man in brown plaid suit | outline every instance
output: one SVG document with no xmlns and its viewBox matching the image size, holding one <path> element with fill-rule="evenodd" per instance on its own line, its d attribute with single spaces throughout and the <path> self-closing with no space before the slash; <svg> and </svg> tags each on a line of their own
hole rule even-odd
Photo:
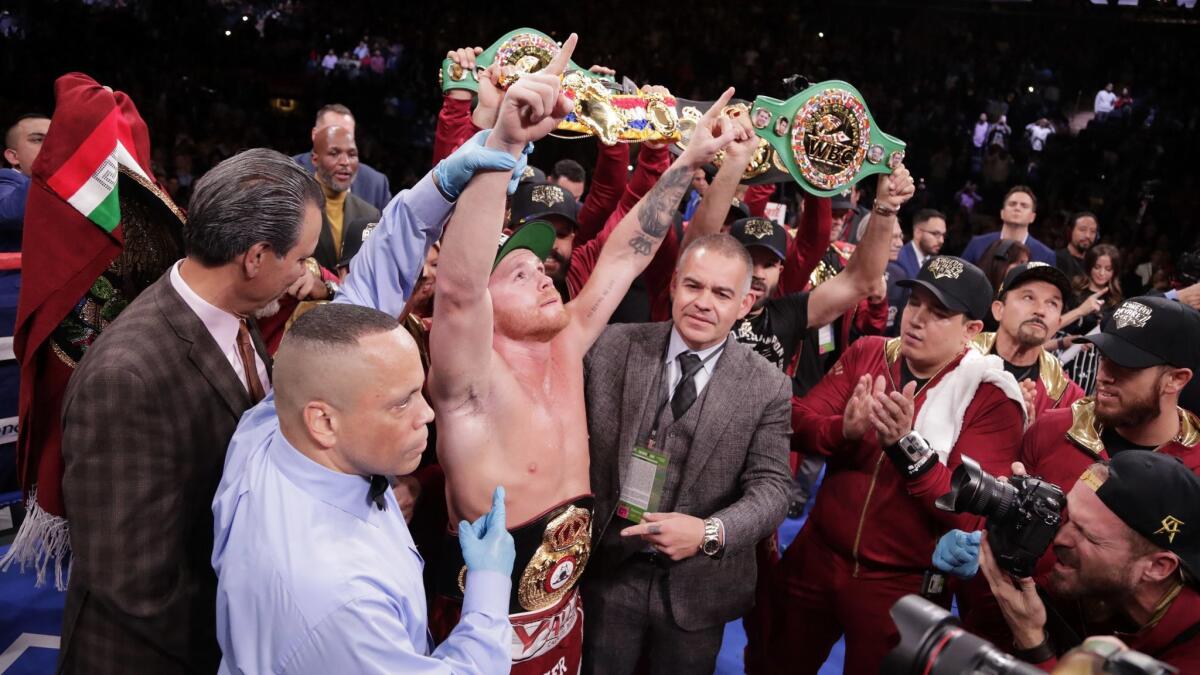
<svg viewBox="0 0 1200 675">
<path fill-rule="evenodd" d="M 288 291 L 304 297 L 316 281 L 302 263 L 314 250 L 320 230 L 322 195 L 316 182 L 288 158 L 271 150 L 250 150 L 219 164 L 197 183 L 185 232 L 187 256 L 143 292 L 95 343 L 68 384 L 63 413 L 64 496 L 74 555 L 64 615 L 60 671 L 86 673 L 142 673 L 216 672 L 220 656 L 215 636 L 215 576 L 210 565 L 213 527 L 210 503 L 222 470 L 226 447 L 241 415 L 269 390 L 269 359 L 252 322 L 245 319 Z"/>
</svg>

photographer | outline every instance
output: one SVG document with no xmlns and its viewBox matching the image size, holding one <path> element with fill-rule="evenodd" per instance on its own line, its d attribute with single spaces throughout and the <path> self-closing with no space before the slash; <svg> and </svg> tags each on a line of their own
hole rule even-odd
<svg viewBox="0 0 1200 675">
<path fill-rule="evenodd" d="M 1154 452 L 1123 452 L 1106 464 L 1094 464 L 1085 471 L 1067 496 L 1070 521 L 1061 528 L 1053 543 L 1057 560 L 1046 584 L 1052 606 L 1048 608 L 1032 578 L 1014 579 L 998 567 L 985 537 L 980 547 L 979 564 L 1013 634 L 1016 657 L 1050 670 L 1060 654 L 1079 642 L 1081 635 L 1118 634 L 1133 648 L 1189 673 L 1200 672 L 1200 596 L 1194 584 L 1200 565 L 1200 505 L 1200 479 L 1177 458 Z"/>
</svg>

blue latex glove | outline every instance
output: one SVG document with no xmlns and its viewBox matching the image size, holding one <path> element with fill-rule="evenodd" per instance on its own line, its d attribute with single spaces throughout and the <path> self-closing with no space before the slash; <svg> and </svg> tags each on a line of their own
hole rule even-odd
<svg viewBox="0 0 1200 675">
<path fill-rule="evenodd" d="M 487 570 L 499 572 L 507 577 L 511 576 L 515 558 L 515 548 L 513 539 L 506 529 L 505 492 L 503 487 L 497 487 L 494 491 L 492 509 L 473 523 L 469 523 L 465 520 L 460 521 L 458 529 L 459 538 L 464 560 L 468 570 Z"/>
<path fill-rule="evenodd" d="M 964 579 L 973 577 L 978 572 L 981 535 L 980 530 L 970 533 L 955 529 L 942 536 L 936 545 L 932 560 L 934 566 L 940 571 L 951 574 Z"/>
<path fill-rule="evenodd" d="M 478 132 L 449 156 L 438 163 L 434 170 L 439 185 L 446 196 L 452 200 L 457 199 L 475 173 L 481 170 L 513 171 L 508 188 L 508 195 L 513 193 L 527 164 L 527 157 L 533 150 L 533 144 L 529 142 L 519 158 L 513 158 L 509 153 L 496 149 L 484 147 L 491 130 L 486 129 Z"/>
</svg>

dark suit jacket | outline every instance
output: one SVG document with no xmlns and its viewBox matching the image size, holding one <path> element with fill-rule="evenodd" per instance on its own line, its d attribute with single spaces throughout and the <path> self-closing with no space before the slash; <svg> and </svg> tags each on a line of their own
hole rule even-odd
<svg viewBox="0 0 1200 675">
<path fill-rule="evenodd" d="M 911 240 L 903 246 L 895 263 L 902 267 L 907 276 L 905 278 L 912 279 L 916 277 L 919 271 L 920 267 L 917 261 L 916 251 L 914 249 Z"/>
<path fill-rule="evenodd" d="M 203 324 L 171 286 L 169 271 L 142 293 L 98 338 L 69 382 L 63 405 L 63 491 L 74 556 L 67 594 L 60 657 L 60 671 L 75 673 L 214 673 L 219 664 L 215 611 L 216 578 L 210 563 L 213 541 L 212 499 L 222 472 L 226 449 L 242 413 L 251 405 L 249 394 Z M 260 340 L 255 339 L 259 354 L 270 364 Z"/>
<path fill-rule="evenodd" d="M 352 192 L 379 210 L 383 210 L 392 198 L 389 181 L 386 175 L 363 162 L 359 163 L 359 168 L 351 187 Z M 311 151 L 292 156 L 292 159 L 311 173 L 314 172 Z"/>
<path fill-rule="evenodd" d="M 686 631 L 717 626 L 745 614 L 753 604 L 756 573 L 755 544 L 772 534 L 785 517 L 789 502 L 790 474 L 788 465 L 791 385 L 784 373 L 747 347 L 729 338 L 709 381 L 689 413 L 672 425 L 658 443 L 668 457 L 685 456 L 680 479 L 673 495 L 664 494 L 664 508 L 702 518 L 717 516 L 726 528 L 725 552 L 718 560 L 700 554 L 671 565 L 668 578 L 669 602 L 675 622 Z M 591 460 L 591 483 L 596 499 L 594 547 L 584 583 L 601 583 L 632 551 L 628 545 L 613 544 L 604 534 L 606 528 L 620 528 L 630 524 L 614 515 L 632 447 L 646 440 L 638 437 L 643 421 L 651 417 L 662 399 L 660 375 L 670 333 L 670 322 L 645 324 L 617 324 L 607 328 L 585 358 L 585 385 Z M 625 630 L 620 626 L 588 625 L 588 630 Z"/>
<path fill-rule="evenodd" d="M 342 250 L 345 251 L 344 243 L 348 233 L 355 230 L 361 238 L 362 225 L 369 222 L 378 222 L 381 218 L 381 211 L 351 192 L 347 196 L 343 207 Z M 322 212 L 322 228 L 318 243 L 313 256 L 321 266 L 331 271 L 336 271 L 339 260 L 335 246 L 330 222 L 326 214 Z"/>
</svg>

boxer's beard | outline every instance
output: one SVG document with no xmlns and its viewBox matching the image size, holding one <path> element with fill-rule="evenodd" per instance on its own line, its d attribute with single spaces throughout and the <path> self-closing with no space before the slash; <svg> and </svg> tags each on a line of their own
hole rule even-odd
<svg viewBox="0 0 1200 675">
<path fill-rule="evenodd" d="M 570 318 L 563 307 L 559 305 L 555 314 L 548 316 L 537 310 L 514 312 L 494 310 L 494 316 L 498 331 L 502 334 L 516 339 L 537 342 L 546 342 L 552 339 L 568 325 Z"/>
</svg>

